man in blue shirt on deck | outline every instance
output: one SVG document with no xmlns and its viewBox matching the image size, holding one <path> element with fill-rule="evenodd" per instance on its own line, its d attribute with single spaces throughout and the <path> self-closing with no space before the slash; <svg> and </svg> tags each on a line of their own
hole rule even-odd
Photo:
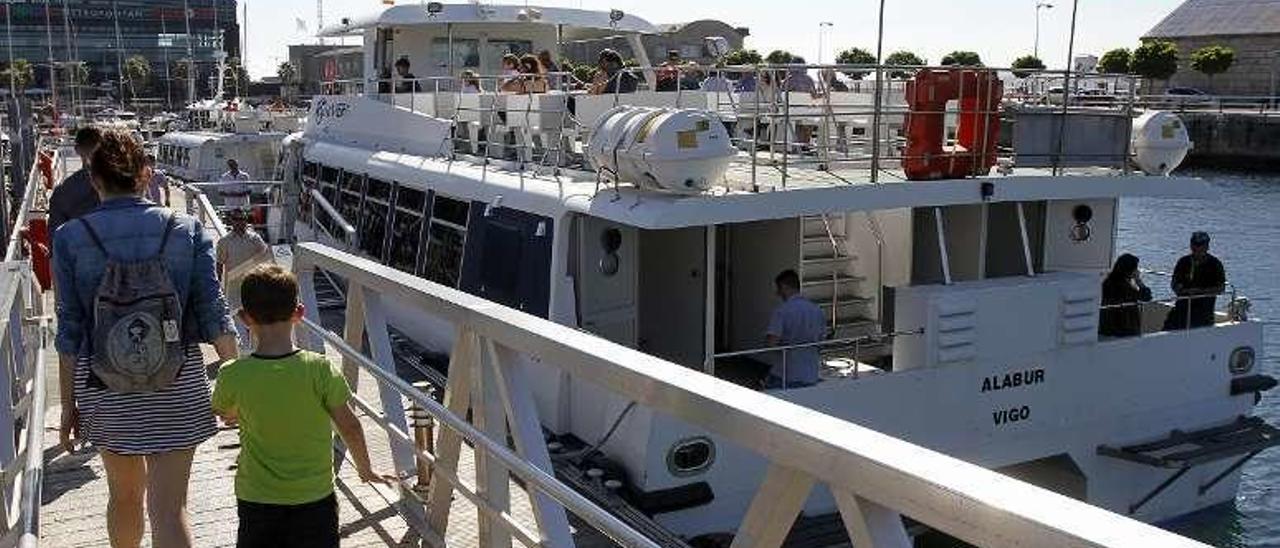
<svg viewBox="0 0 1280 548">
<path fill-rule="evenodd" d="M 769 346 L 787 346 L 818 342 L 827 338 L 828 332 L 825 316 L 820 308 L 801 294 L 801 282 L 795 270 L 787 270 L 780 273 L 775 279 L 777 294 L 784 302 L 773 311 L 766 333 L 766 340 Z M 795 388 L 813 385 L 819 382 L 820 349 L 815 346 L 777 352 L 767 387 L 772 388 Z"/>
</svg>

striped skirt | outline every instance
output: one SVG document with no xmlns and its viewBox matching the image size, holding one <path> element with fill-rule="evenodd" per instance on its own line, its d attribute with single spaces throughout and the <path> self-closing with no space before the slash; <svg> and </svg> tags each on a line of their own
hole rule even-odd
<svg viewBox="0 0 1280 548">
<path fill-rule="evenodd" d="M 192 448 L 216 434 L 216 424 L 212 415 L 210 389 L 199 345 L 187 345 L 185 360 L 178 375 L 169 387 L 150 393 L 116 393 L 103 387 L 89 387 L 91 357 L 83 356 L 78 359 L 74 374 L 75 397 L 79 411 L 80 435 L 98 448 L 122 455 L 145 455 Z"/>
</svg>

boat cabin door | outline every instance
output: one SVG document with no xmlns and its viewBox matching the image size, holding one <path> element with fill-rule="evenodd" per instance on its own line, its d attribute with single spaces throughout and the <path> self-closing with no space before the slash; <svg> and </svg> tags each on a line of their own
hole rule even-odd
<svg viewBox="0 0 1280 548">
<path fill-rule="evenodd" d="M 579 249 L 577 270 L 580 322 L 583 329 L 616 343 L 635 348 L 637 341 L 637 284 L 638 234 L 636 229 L 596 218 L 583 216 L 579 232 Z"/>
</svg>

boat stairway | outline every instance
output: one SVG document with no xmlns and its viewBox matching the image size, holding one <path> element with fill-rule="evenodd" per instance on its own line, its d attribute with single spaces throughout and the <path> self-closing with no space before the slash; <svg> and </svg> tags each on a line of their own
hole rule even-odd
<svg viewBox="0 0 1280 548">
<path fill-rule="evenodd" d="M 875 294 L 866 288 L 868 279 L 858 272 L 857 257 L 849 251 L 847 219 L 844 215 L 819 215 L 804 217 L 801 222 L 800 261 L 801 293 L 820 307 L 826 315 L 833 338 L 853 338 L 873 335 L 879 332 L 879 324 L 871 313 L 876 304 Z M 873 356 L 880 352 L 875 345 L 860 347 L 860 357 Z"/>
<path fill-rule="evenodd" d="M 340 309 L 344 308 L 346 304 L 345 288 L 343 282 L 326 271 L 320 270 L 316 270 L 314 277 L 317 305 L 321 310 Z"/>
</svg>

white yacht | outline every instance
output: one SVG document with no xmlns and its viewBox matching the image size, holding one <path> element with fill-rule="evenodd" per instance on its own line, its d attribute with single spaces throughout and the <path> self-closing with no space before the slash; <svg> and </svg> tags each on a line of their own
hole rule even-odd
<svg viewBox="0 0 1280 548">
<path fill-rule="evenodd" d="M 1121 109 L 1076 111 L 1001 105 L 999 72 L 985 69 L 921 69 L 908 81 L 887 82 L 883 93 L 647 92 L 655 74 L 645 69 L 637 93 L 588 94 L 556 91 L 533 95 L 452 92 L 461 70 L 494 75 L 504 52 L 556 51 L 563 42 L 610 38 L 635 45 L 655 27 L 632 14 L 560 8 L 434 3 L 391 7 L 366 18 L 345 19 L 326 34 L 364 37 L 367 73 L 345 93 L 316 97 L 304 130 L 285 141 L 283 209 L 297 216 L 293 237 L 340 245 L 406 272 L 636 348 L 701 373 L 756 386 L 786 350 L 765 345 L 765 328 L 777 304 L 773 278 L 783 270 L 798 271 L 804 296 L 821 306 L 832 336 L 821 343 L 820 382 L 769 391 L 774 395 L 1146 521 L 1159 522 L 1234 500 L 1242 462 L 1277 442 L 1276 429 L 1249 415 L 1261 394 L 1276 382 L 1258 371 L 1263 331 L 1234 290 L 1220 297 L 1211 326 L 1164 331 L 1170 302 L 1141 303 L 1139 331 L 1128 337 L 1100 337 L 1101 280 L 1116 256 L 1116 222 L 1122 197 L 1213 199 L 1214 191 L 1203 181 L 1168 175 L 1186 153 L 1186 132 L 1175 116 L 1153 112 L 1135 121 Z M 558 471 L 629 521 L 685 539 L 734 530 L 762 479 L 765 465 L 754 453 L 578 380 L 530 362 L 538 410 Z M 450 352 L 450 323 L 394 308 L 390 322 L 421 354 Z M 969 79 L 981 85 L 980 99 L 946 113 L 922 108 L 919 89 Z M 402 56 L 424 77 L 419 93 L 379 93 L 378 74 Z M 830 494 L 815 491 L 805 507 L 807 517 L 835 512 Z M 743 68 L 741 81 L 782 70 Z M 642 68 L 649 64 L 642 46 L 633 48 Z"/>
</svg>

